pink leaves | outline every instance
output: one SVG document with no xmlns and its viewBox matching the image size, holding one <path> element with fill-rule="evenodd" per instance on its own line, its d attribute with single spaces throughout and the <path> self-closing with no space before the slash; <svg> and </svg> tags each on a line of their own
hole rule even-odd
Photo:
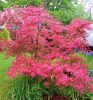
<svg viewBox="0 0 93 100">
<path fill-rule="evenodd" d="M 6 9 L 2 12 L 4 16 L 5 15 L 7 11 L 7 20 L 5 20 L 7 28 L 7 29 L 12 30 L 11 33 L 12 31 L 11 35 L 14 31 L 16 35 L 16 39 L 12 45 L 11 47 L 10 45 L 9 52 L 12 54 L 20 54 L 33 51 L 33 50 L 37 51 L 38 49 L 37 55 L 34 51 L 35 54 L 32 55 L 36 55 L 39 57 L 39 55 L 43 56 L 43 58 L 50 59 L 56 58 L 60 58 L 63 56 L 68 56 L 68 54 L 73 54 L 74 52 L 73 48 L 80 48 L 85 50 L 86 48 L 86 44 L 84 40 L 84 33 L 83 29 L 84 27 L 89 25 L 91 23 L 88 21 L 84 21 L 80 19 L 77 19 L 71 22 L 69 25 L 65 26 L 56 20 L 45 11 L 41 8 L 40 7 L 36 7 L 30 6 L 32 7 L 27 7 L 23 8 L 17 7 Z M 13 30 L 11 29 L 10 26 L 13 28 L 15 29 Z M 44 51 L 44 52 L 41 51 L 45 50 Z M 2 18 L 4 18 L 3 16 Z M 10 42 L 12 42 L 11 40 Z M 2 17 L 2 14 L 1 15 Z"/>
<path fill-rule="evenodd" d="M 13 66 L 8 71 L 8 75 L 14 77 L 12 78 L 16 78 L 18 75 L 22 75 L 31 76 L 32 78 L 39 77 L 40 77 L 42 81 L 42 79 L 46 79 L 58 86 L 60 87 L 61 86 L 70 87 L 68 86 L 74 87 L 75 90 L 80 92 L 83 93 L 84 93 L 84 90 L 88 88 L 89 92 L 90 90 L 90 88 L 92 80 L 89 76 L 87 71 L 85 65 L 77 63 L 71 64 L 73 65 L 68 64 L 64 63 L 66 64 L 60 65 L 56 63 L 53 65 L 50 64 L 44 61 L 40 62 L 42 61 L 37 62 L 33 59 L 29 57 L 26 57 L 18 56 L 16 61 L 14 63 L 13 61 Z M 48 86 L 47 82 L 43 84 L 45 84 L 45 86 Z"/>
<path fill-rule="evenodd" d="M 39 77 L 43 80 L 46 79 L 58 86 L 62 86 L 69 87 L 69 86 L 74 87 L 75 90 L 80 92 L 83 93 L 86 88 L 90 91 L 93 91 L 93 90 L 90 89 L 93 89 L 91 84 L 92 80 L 89 76 L 88 74 L 86 65 L 84 64 L 82 59 L 78 57 L 73 55 L 75 53 L 74 49 L 77 48 L 84 49 L 82 50 L 87 50 L 87 46 L 85 40 L 85 33 L 83 28 L 90 28 L 87 26 L 91 24 L 91 22 L 78 19 L 73 20 L 69 25 L 65 26 L 61 23 L 56 20 L 40 7 L 36 7 L 30 6 L 32 7 L 25 7 L 23 8 L 17 7 L 6 9 L 1 13 L 0 14 L 0 22 L 5 23 L 6 23 L 7 29 L 11 32 L 15 32 L 16 36 L 15 40 L 13 41 L 12 39 L 8 41 L 6 40 L 0 42 L 0 46 L 4 49 L 7 48 L 6 51 L 11 55 L 16 55 L 16 59 L 14 63 L 13 61 L 12 67 L 8 69 L 8 75 L 13 77 L 14 78 L 15 78 L 20 75 L 22 75 L 31 76 L 32 78 Z M 47 86 L 51 83 L 45 82 L 47 83 L 44 83 L 45 86 Z M 29 54 L 29 56 L 26 55 Z M 55 62 L 52 61 L 55 60 Z"/>
</svg>

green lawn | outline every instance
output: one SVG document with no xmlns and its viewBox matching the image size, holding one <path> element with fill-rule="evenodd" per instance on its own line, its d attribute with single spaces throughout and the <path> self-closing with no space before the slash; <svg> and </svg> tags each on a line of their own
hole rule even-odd
<svg viewBox="0 0 93 100">
<path fill-rule="evenodd" d="M 84 58 L 85 62 L 88 66 L 88 70 L 93 70 L 93 56 L 91 56 L 83 54 L 76 54 L 79 56 L 83 58 Z"/>
<path fill-rule="evenodd" d="M 12 57 L 7 60 L 4 59 L 4 56 L 1 52 L 0 54 L 0 100 L 10 100 L 9 97 L 8 95 L 7 97 L 8 92 L 10 88 L 13 83 L 14 80 L 13 79 L 8 77 L 6 73 L 8 67 L 11 66 L 11 61 L 13 58 Z"/>
</svg>

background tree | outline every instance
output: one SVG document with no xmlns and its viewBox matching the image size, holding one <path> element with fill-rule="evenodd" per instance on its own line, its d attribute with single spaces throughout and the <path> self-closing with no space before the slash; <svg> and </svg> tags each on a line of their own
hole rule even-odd
<svg viewBox="0 0 93 100">
<path fill-rule="evenodd" d="M 71 20 L 75 18 L 87 19 L 88 17 L 85 11 L 83 6 L 80 4 L 78 4 L 77 0 L 72 0 L 74 1 L 70 0 L 58 0 L 60 1 L 57 0 L 53 1 L 55 0 L 48 1 L 50 0 L 47 0 L 48 4 L 47 2 L 47 9 L 51 10 L 50 11 L 50 15 L 51 14 L 56 18 L 65 24 L 71 23 L 70 22 Z"/>
<path fill-rule="evenodd" d="M 22 6 L 31 5 L 38 6 L 42 3 L 43 3 L 44 0 L 7 0 L 7 2 L 6 3 L 1 1 L 0 2 L 0 10 L 3 10 L 3 8 L 7 8 L 11 7 L 15 4 L 20 5 L 18 6 Z"/>
</svg>

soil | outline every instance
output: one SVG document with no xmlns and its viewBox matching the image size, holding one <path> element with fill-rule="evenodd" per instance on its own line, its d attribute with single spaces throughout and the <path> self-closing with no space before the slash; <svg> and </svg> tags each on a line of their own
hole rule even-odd
<svg viewBox="0 0 93 100">
<path fill-rule="evenodd" d="M 67 97 L 63 97 L 59 95 L 54 95 L 49 99 L 52 100 L 71 100 L 71 99 Z M 44 100 L 48 100 L 48 96 L 44 96 Z"/>
</svg>

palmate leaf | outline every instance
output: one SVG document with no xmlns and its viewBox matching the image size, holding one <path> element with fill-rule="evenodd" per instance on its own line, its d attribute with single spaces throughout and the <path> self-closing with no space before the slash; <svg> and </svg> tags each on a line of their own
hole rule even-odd
<svg viewBox="0 0 93 100">
<path fill-rule="evenodd" d="M 1 32 L 0 33 L 0 39 L 5 39 L 9 40 L 10 38 L 10 32 L 6 29 L 5 29 Z"/>
</svg>

